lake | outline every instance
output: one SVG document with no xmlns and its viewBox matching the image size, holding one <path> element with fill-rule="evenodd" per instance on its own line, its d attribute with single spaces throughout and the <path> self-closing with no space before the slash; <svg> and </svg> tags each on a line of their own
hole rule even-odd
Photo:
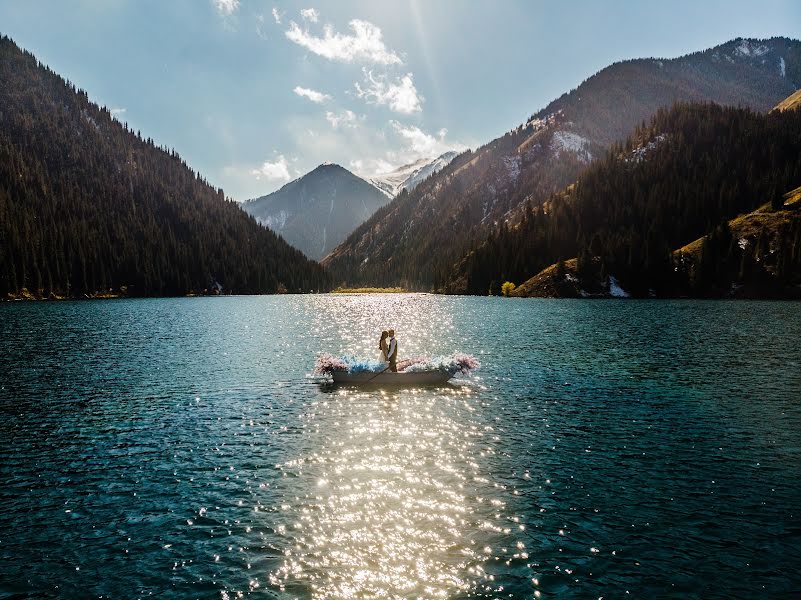
<svg viewBox="0 0 801 600">
<path fill-rule="evenodd" d="M 417 295 L 312 295 L 0 304 L 0 597 L 340 598 L 757 597 L 792 596 L 801 590 L 801 303 L 758 302 L 538 300 Z M 378 332 L 394 325 L 403 357 L 461 351 L 477 355 L 483 368 L 442 388 L 363 390 L 321 384 L 310 375 L 317 352 L 375 357 Z"/>
</svg>

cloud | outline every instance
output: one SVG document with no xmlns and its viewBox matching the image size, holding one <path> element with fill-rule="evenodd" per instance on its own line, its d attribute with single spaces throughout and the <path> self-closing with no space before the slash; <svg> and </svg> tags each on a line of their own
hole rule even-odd
<svg viewBox="0 0 801 600">
<path fill-rule="evenodd" d="M 458 142 L 446 141 L 447 129 L 443 128 L 438 131 L 436 136 L 425 132 L 416 126 L 405 126 L 396 121 L 390 121 L 390 124 L 396 133 L 405 141 L 408 152 L 409 151 L 418 158 L 425 157 L 436 157 L 443 153 L 451 150 L 455 150 L 459 151 L 465 149 L 465 145 Z"/>
<path fill-rule="evenodd" d="M 304 97 L 315 103 L 319 104 L 332 99 L 330 95 L 317 91 L 299 86 L 296 86 L 293 90 L 294 93 L 299 96 Z"/>
<path fill-rule="evenodd" d="M 400 119 L 381 119 L 377 122 L 355 110 L 355 118 L 350 122 L 346 113 L 343 121 L 338 121 L 335 129 L 324 109 L 322 115 L 311 113 L 289 115 L 283 125 L 291 138 L 282 147 L 287 157 L 299 156 L 297 167 L 304 172 L 323 162 L 329 161 L 349 167 L 360 176 L 369 177 L 390 172 L 403 165 L 407 165 L 423 158 L 434 158 L 449 150 L 463 150 L 468 142 L 472 144 L 472 139 L 462 142 L 453 140 L 451 132 L 439 128 L 428 129 L 419 123 L 409 126 Z M 345 108 L 333 111 L 332 118 L 341 118 Z M 257 193 L 265 193 L 264 181 Z M 249 174 L 247 180 L 259 185 Z M 290 174 L 295 164 L 290 161 Z"/>
<path fill-rule="evenodd" d="M 111 115 L 117 117 L 126 113 L 127 112 L 127 108 L 121 107 L 114 107 L 116 108 L 111 108 L 109 111 Z"/>
<path fill-rule="evenodd" d="M 339 128 L 340 126 L 353 128 L 358 126 L 357 117 L 355 113 L 349 110 L 346 110 L 338 114 L 328 111 L 326 113 L 326 119 L 331 125 L 335 129 Z"/>
<path fill-rule="evenodd" d="M 277 25 L 282 23 L 282 18 L 285 13 L 280 13 L 276 7 L 272 7 L 272 15 Z"/>
<path fill-rule="evenodd" d="M 300 13 L 302 18 L 310 22 L 317 23 L 319 19 L 319 13 L 316 9 L 312 8 L 302 9 L 301 8 Z"/>
<path fill-rule="evenodd" d="M 279 155 L 274 162 L 265 161 L 259 168 L 250 170 L 251 175 L 255 175 L 256 179 L 259 180 L 263 178 L 269 181 L 289 181 L 291 177 L 289 170 L 289 163 L 283 155 Z"/>
<path fill-rule="evenodd" d="M 227 16 L 231 15 L 238 9 L 240 4 L 240 0 L 213 0 L 215 6 L 218 11 L 221 15 Z"/>
<path fill-rule="evenodd" d="M 365 87 L 357 83 L 355 85 L 357 96 L 372 104 L 386 105 L 393 111 L 404 114 L 409 114 L 421 111 L 424 98 L 420 95 L 413 82 L 413 77 L 410 72 L 401 77 L 396 77 L 394 82 L 388 81 L 387 75 L 374 76 L 372 72 L 364 69 Z"/>
<path fill-rule="evenodd" d="M 399 166 L 386 160 L 379 158 L 368 158 L 366 159 L 359 159 L 351 160 L 349 164 L 353 172 L 367 176 L 381 175 L 394 171 Z"/>
<path fill-rule="evenodd" d="M 290 28 L 284 33 L 288 39 L 318 55 L 331 60 L 347 62 L 353 62 L 357 61 L 387 65 L 402 64 L 402 60 L 396 53 L 385 46 L 381 29 L 372 23 L 357 19 L 350 21 L 349 26 L 353 33 L 351 35 L 338 33 L 329 25 L 324 26 L 322 38 L 315 36 L 307 30 L 302 30 L 298 24 L 293 21 L 290 22 Z"/>
<path fill-rule="evenodd" d="M 265 40 L 269 39 L 269 38 L 264 28 L 265 17 L 262 15 L 258 15 L 256 18 L 256 33 L 261 39 Z"/>
</svg>

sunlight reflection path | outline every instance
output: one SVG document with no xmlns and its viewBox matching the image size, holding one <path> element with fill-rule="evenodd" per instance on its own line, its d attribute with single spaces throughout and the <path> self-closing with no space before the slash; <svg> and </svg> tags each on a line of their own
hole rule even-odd
<svg viewBox="0 0 801 600">
<path fill-rule="evenodd" d="M 482 415 L 480 394 L 468 385 L 437 389 L 382 391 L 339 390 L 319 394 L 306 411 L 304 433 L 310 436 L 307 453 L 278 466 L 298 494 L 277 506 L 278 531 L 285 537 L 283 564 L 269 575 L 269 586 L 293 596 L 320 598 L 355 598 L 452 597 L 495 591 L 490 563 L 527 560 L 524 545 L 513 536 L 523 531 L 516 518 L 504 515 L 506 490 L 491 481 L 481 463 L 487 461 L 492 430 Z M 468 349 L 459 347 L 458 333 L 448 312 L 424 297 L 404 296 L 349 297 L 334 305 L 328 303 L 318 319 L 341 323 L 339 339 L 323 340 L 332 350 L 372 356 L 373 334 L 392 325 L 397 329 L 404 358 L 422 351 L 442 353 Z"/>
<path fill-rule="evenodd" d="M 520 555 L 522 551 L 510 537 L 512 521 L 498 513 L 505 507 L 500 492 L 485 479 L 475 458 L 485 431 L 472 420 L 473 400 L 465 390 L 448 390 L 435 393 L 423 391 L 378 396 L 344 392 L 314 408 L 320 413 L 327 413 L 338 426 L 327 433 L 319 452 L 279 466 L 290 476 L 316 480 L 316 490 L 299 498 L 297 504 L 282 506 L 290 543 L 283 566 L 270 576 L 270 584 L 284 590 L 293 582 L 307 582 L 312 598 L 393 597 L 418 596 L 444 598 L 469 591 L 481 581 L 492 582 L 492 576 L 484 573 L 483 563 L 505 548 L 492 549 L 492 538 L 506 538 Z"/>
</svg>

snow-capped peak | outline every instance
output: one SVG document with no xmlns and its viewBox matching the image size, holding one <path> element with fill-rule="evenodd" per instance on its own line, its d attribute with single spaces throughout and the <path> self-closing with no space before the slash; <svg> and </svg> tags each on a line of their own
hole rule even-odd
<svg viewBox="0 0 801 600">
<path fill-rule="evenodd" d="M 424 158 L 386 173 L 364 178 L 389 197 L 393 197 L 405 189 L 410 191 L 429 176 L 437 172 L 449 164 L 458 153 L 454 151 L 449 151 L 435 158 Z"/>
</svg>

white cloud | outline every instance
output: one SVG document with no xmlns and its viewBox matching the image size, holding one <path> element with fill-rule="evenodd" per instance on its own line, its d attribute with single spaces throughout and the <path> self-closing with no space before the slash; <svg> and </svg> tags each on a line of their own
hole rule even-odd
<svg viewBox="0 0 801 600">
<path fill-rule="evenodd" d="M 277 25 L 282 23 L 282 18 L 285 13 L 283 13 L 279 12 L 277 8 L 273 6 L 272 11 L 272 15 Z"/>
<path fill-rule="evenodd" d="M 351 170 L 356 173 L 366 176 L 374 176 L 389 173 L 397 169 L 398 165 L 380 158 L 369 158 L 365 159 L 359 159 L 351 160 L 350 163 Z"/>
<path fill-rule="evenodd" d="M 397 64 L 402 64 L 402 60 L 396 53 L 385 46 L 381 29 L 372 23 L 357 19 L 350 21 L 349 26 L 353 33 L 351 35 L 338 33 L 329 25 L 324 25 L 322 37 L 315 36 L 307 30 L 302 30 L 298 24 L 293 21 L 290 22 L 290 28 L 284 33 L 288 39 L 318 55 L 328 59 L 349 62 L 358 61 L 388 65 Z"/>
<path fill-rule="evenodd" d="M 116 108 L 112 108 L 108 111 L 112 114 L 111 115 L 116 117 L 124 114 L 127 112 L 127 108 L 121 107 L 114 107 Z"/>
<path fill-rule="evenodd" d="M 446 140 L 447 133 L 447 129 L 443 128 L 438 131 L 436 136 L 425 132 L 416 126 L 405 126 L 396 121 L 390 121 L 390 124 L 394 130 L 402 139 L 405 143 L 405 150 L 407 156 L 414 159 L 424 158 L 433 158 L 451 150 L 459 151 L 463 150 L 467 147 L 459 142 L 450 141 Z"/>
<path fill-rule="evenodd" d="M 300 157 L 297 167 L 304 172 L 325 161 L 329 161 L 346 166 L 361 176 L 369 177 L 390 172 L 403 165 L 407 165 L 423 158 L 433 158 L 449 150 L 462 150 L 472 139 L 462 143 L 453 140 L 451 132 L 435 128 L 430 130 L 418 123 L 416 128 L 398 120 L 381 119 L 376 123 L 371 117 L 354 110 L 355 116 L 350 126 L 345 124 L 347 117 L 334 128 L 323 109 L 323 115 L 308 113 L 288 116 L 284 125 L 291 138 L 282 148 L 288 158 L 292 156 Z M 265 193 L 264 182 L 258 189 L 247 198 Z M 342 117 L 343 108 L 333 112 L 332 117 Z M 290 174 L 295 164 L 290 161 Z M 259 184 L 248 175 L 247 180 Z"/>
<path fill-rule="evenodd" d="M 222 15 L 227 16 L 232 14 L 238 9 L 240 4 L 240 0 L 213 0 L 214 4 L 217 9 Z"/>
<path fill-rule="evenodd" d="M 338 114 L 327 110 L 326 114 L 326 118 L 333 128 L 336 129 L 341 126 L 344 127 L 349 127 L 353 128 L 358 126 L 357 117 L 355 113 L 349 110 L 346 110 Z"/>
<path fill-rule="evenodd" d="M 255 175 L 257 180 L 264 178 L 270 181 L 287 181 L 291 179 L 289 168 L 289 163 L 283 155 L 279 155 L 276 160 L 272 162 L 266 160 L 259 168 L 250 170 L 251 175 Z"/>
<path fill-rule="evenodd" d="M 268 36 L 264 28 L 265 17 L 262 15 L 258 15 L 256 18 L 256 32 L 259 37 L 264 40 L 268 40 Z"/>
<path fill-rule="evenodd" d="M 304 97 L 315 103 L 319 104 L 332 99 L 330 95 L 314 90 L 308 88 L 304 88 L 300 86 L 296 86 L 293 90 L 294 93 L 299 96 Z"/>
<path fill-rule="evenodd" d="M 305 20 L 315 23 L 317 23 L 319 19 L 319 13 L 316 9 L 312 8 L 302 9 L 300 11 L 301 17 Z"/>
<path fill-rule="evenodd" d="M 388 81 L 387 75 L 374 76 L 372 71 L 364 70 L 365 88 L 358 83 L 355 84 L 357 96 L 369 103 L 380 105 L 386 105 L 392 110 L 399 113 L 408 114 L 421 111 L 424 98 L 420 95 L 413 82 L 412 74 L 408 73 L 401 77 L 396 77 L 394 82 Z"/>
</svg>

